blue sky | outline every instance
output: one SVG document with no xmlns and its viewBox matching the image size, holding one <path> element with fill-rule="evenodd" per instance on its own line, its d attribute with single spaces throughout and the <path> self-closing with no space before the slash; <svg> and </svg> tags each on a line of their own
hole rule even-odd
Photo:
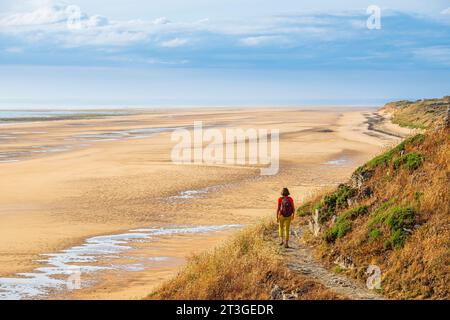
<svg viewBox="0 0 450 320">
<path fill-rule="evenodd" d="M 69 2 L 41 0 L 18 1 L 2 0 L 0 4 L 0 107 L 127 106 L 233 105 L 378 104 L 394 99 L 412 99 L 450 95 L 450 1 L 432 1 L 303 1 L 283 0 L 273 1 L 239 0 L 217 1 L 205 0 L 128 1 L 108 0 L 73 0 Z M 377 5 L 381 10 L 381 30 L 369 30 L 366 25 L 369 14 L 365 11 L 369 5 Z M 78 8 L 82 14 L 77 18 Z"/>
</svg>

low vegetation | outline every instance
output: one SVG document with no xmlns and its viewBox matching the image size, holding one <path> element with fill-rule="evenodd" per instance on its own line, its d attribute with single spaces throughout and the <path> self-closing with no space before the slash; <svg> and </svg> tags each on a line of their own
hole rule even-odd
<svg viewBox="0 0 450 320">
<path fill-rule="evenodd" d="M 433 128 L 422 134 L 414 135 L 393 148 L 374 158 L 356 170 L 348 184 L 309 203 L 303 204 L 300 215 L 304 224 L 310 221 L 309 216 L 315 208 L 319 209 L 319 222 L 323 231 L 320 238 L 308 237 L 311 244 L 315 245 L 325 263 L 334 269 L 336 266 L 335 261 L 351 261 L 346 269 L 339 265 L 340 271 L 363 281 L 367 278 L 365 271 L 369 265 L 378 265 L 382 272 L 382 286 L 381 293 L 391 298 L 410 299 L 446 299 L 450 297 L 448 287 L 450 279 L 450 201 L 450 134 L 448 127 L 437 130 Z M 329 199 L 337 199 L 337 195 L 343 195 L 340 205 Z"/>
<path fill-rule="evenodd" d="M 336 212 L 336 210 L 347 207 L 347 199 L 352 196 L 353 190 L 347 185 L 340 185 L 335 192 L 325 195 L 321 201 L 311 208 L 317 209 L 321 211 L 321 215 L 319 217 L 319 222 L 323 223 L 329 220 Z"/>
<path fill-rule="evenodd" d="M 372 216 L 368 222 L 369 231 L 368 236 L 372 235 L 372 239 L 374 236 L 374 230 L 380 231 L 380 235 L 383 233 L 389 235 L 389 239 L 385 241 L 384 246 L 386 248 L 393 248 L 398 249 L 403 247 L 405 241 L 411 229 L 414 225 L 415 219 L 415 212 L 414 208 L 408 207 L 403 207 L 395 205 L 385 210 L 378 210 Z M 388 231 L 383 232 L 384 228 Z"/>
<path fill-rule="evenodd" d="M 416 129 L 425 129 L 435 125 L 438 122 L 442 121 L 450 106 L 450 96 L 446 96 L 441 99 L 426 99 L 414 101 L 400 101 L 387 104 L 383 109 L 393 114 L 391 121 L 401 126 Z"/>
<path fill-rule="evenodd" d="M 284 291 L 289 293 L 294 292 L 298 294 L 298 299 L 338 299 L 343 297 L 333 293 L 320 284 L 308 278 L 292 273 L 286 266 L 281 258 L 279 248 L 273 241 L 275 228 L 274 224 L 267 223 L 247 228 L 229 242 L 213 251 L 194 256 L 190 258 L 185 268 L 180 271 L 176 277 L 165 283 L 148 297 L 151 299 L 270 299 L 272 290 L 276 284 Z"/>
<path fill-rule="evenodd" d="M 417 134 L 413 136 L 406 139 L 395 147 L 375 157 L 362 166 L 357 169 L 355 173 L 361 173 L 373 170 L 380 167 L 385 167 L 392 163 L 395 167 L 397 162 L 398 167 L 403 161 L 408 160 L 412 162 L 415 158 L 420 158 L 418 165 L 413 169 L 416 169 L 421 163 L 421 155 L 414 152 L 410 154 L 406 153 L 408 149 L 411 149 L 423 143 L 425 136 L 424 134 Z"/>
<path fill-rule="evenodd" d="M 393 162 L 393 166 L 396 170 L 403 166 L 405 166 L 409 171 L 413 171 L 420 167 L 422 163 L 422 156 L 415 152 L 411 152 L 413 153 L 403 155 L 398 158 Z"/>
<path fill-rule="evenodd" d="M 350 209 L 338 216 L 334 224 L 327 231 L 324 235 L 324 239 L 328 242 L 334 242 L 337 238 L 341 238 L 347 234 L 351 230 L 352 226 L 352 221 L 358 217 L 367 213 L 368 208 L 365 204 L 357 207 Z"/>
</svg>

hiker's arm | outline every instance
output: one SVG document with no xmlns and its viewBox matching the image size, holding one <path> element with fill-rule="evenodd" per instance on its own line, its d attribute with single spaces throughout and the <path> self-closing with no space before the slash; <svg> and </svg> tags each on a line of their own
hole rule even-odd
<svg viewBox="0 0 450 320">
<path fill-rule="evenodd" d="M 292 206 L 293 212 L 291 220 L 293 220 L 295 217 L 295 207 L 293 199 L 292 201 Z"/>
<path fill-rule="evenodd" d="M 279 202 L 277 206 L 276 216 L 276 220 L 277 222 L 279 221 L 280 211 L 281 205 Z"/>
</svg>

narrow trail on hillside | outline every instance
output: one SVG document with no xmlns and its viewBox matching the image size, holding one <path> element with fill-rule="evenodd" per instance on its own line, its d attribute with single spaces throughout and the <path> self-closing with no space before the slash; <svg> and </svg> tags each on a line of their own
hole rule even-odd
<svg viewBox="0 0 450 320">
<path fill-rule="evenodd" d="M 286 259 L 288 268 L 293 272 L 314 279 L 336 293 L 341 294 L 352 300 L 381 300 L 386 298 L 369 289 L 355 280 L 333 272 L 324 267 L 321 263 L 314 258 L 312 248 L 309 247 L 301 242 L 302 230 L 301 228 L 296 227 L 293 231 L 289 242 L 290 248 L 286 249 L 282 248 L 282 254 Z"/>
</svg>

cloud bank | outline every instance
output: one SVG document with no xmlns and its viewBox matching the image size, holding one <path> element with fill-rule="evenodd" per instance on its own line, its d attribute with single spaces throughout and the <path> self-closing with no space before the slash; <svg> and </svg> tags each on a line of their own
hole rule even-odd
<svg viewBox="0 0 450 320">
<path fill-rule="evenodd" d="M 389 10 L 382 10 L 383 29 L 375 31 L 366 28 L 367 14 L 365 8 L 327 12 L 313 11 L 252 17 L 233 17 L 218 19 L 203 18 L 190 21 L 179 21 L 163 16 L 147 20 L 137 19 L 127 19 L 119 20 L 101 15 L 84 12 L 81 7 L 57 1 L 45 1 L 42 5 L 32 10 L 6 13 L 0 17 L 0 45 L 3 49 L 5 63 L 21 63 L 26 58 L 28 63 L 69 64 L 76 60 L 80 64 L 104 64 L 121 61 L 138 64 L 144 61 L 180 61 L 193 67 L 238 67 L 242 66 L 260 68 L 284 67 L 297 68 L 316 66 L 341 67 L 348 66 L 375 67 L 379 65 L 393 67 L 414 63 L 447 65 L 447 61 L 442 56 L 447 52 L 443 49 L 450 37 L 450 29 L 447 20 Z M 45 51 L 53 53 L 51 61 L 45 57 Z M 449 8 L 442 11 L 442 16 L 448 16 Z M 19 51 L 29 54 L 18 55 Z"/>
</svg>

